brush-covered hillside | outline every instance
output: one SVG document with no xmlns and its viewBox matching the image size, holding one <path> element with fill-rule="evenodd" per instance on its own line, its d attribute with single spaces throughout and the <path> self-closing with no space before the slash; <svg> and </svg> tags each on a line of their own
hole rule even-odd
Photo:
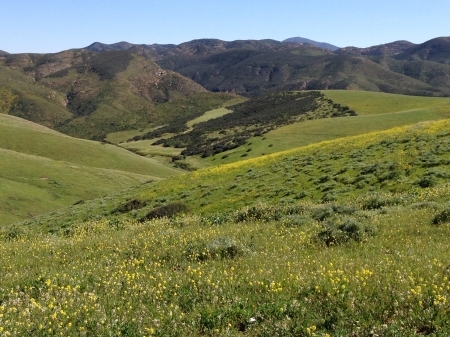
<svg viewBox="0 0 450 337">
<path fill-rule="evenodd" d="M 424 335 L 445 336 L 450 334 L 448 319 L 450 288 L 448 237 L 450 233 L 449 184 L 450 120 L 414 124 L 381 132 L 328 141 L 236 163 L 201 170 L 151 185 L 145 185 L 12 226 L 0 230 L 1 326 L 3 334 L 45 336 L 53 335 L 196 336 L 208 335 L 221 336 L 405 336 Z"/>
<path fill-rule="evenodd" d="M 179 119 L 177 123 L 134 137 L 133 141 L 123 142 L 118 145 L 142 155 L 155 158 L 164 154 L 176 166 L 191 169 L 240 161 L 323 141 L 388 129 L 415 123 L 450 118 L 450 98 L 409 96 L 381 93 L 345 90 L 329 90 L 318 92 L 310 91 L 277 92 L 248 100 L 210 111 L 200 118 L 187 121 Z M 184 130 L 174 134 L 173 130 Z"/>
<path fill-rule="evenodd" d="M 209 93 L 201 86 L 177 73 L 162 69 L 148 58 L 126 51 L 112 51 L 97 53 L 85 50 L 72 50 L 54 54 L 18 54 L 2 56 L 0 60 L 0 95 L 9 98 L 7 107 L 1 102 L 2 112 L 24 118 L 72 136 L 89 139 L 102 140 L 112 133 L 127 131 L 137 133 L 169 123 L 180 115 L 190 114 L 194 118 L 208 110 L 221 106 L 226 101 L 232 99 L 233 95 Z M 178 105 L 176 111 L 169 111 L 175 101 Z"/>
<path fill-rule="evenodd" d="M 151 159 L 140 157 L 118 147 L 103 143 L 73 138 L 39 125 L 14 116 L 0 114 L 0 151 L 1 155 L 0 168 L 0 223 L 4 225 L 35 216 L 39 214 L 59 209 L 85 200 L 94 198 L 146 182 L 155 181 L 181 173 L 180 171 Z"/>
<path fill-rule="evenodd" d="M 301 45 L 294 43 L 284 43 L 272 40 L 249 40 L 228 42 L 214 39 L 195 40 L 178 45 L 148 45 L 134 46 L 129 49 L 152 58 L 163 68 L 175 71 L 197 82 L 210 91 L 233 91 L 246 96 L 257 96 L 270 92 L 282 90 L 301 90 L 346 89 L 376 91 L 401 94 L 433 96 L 446 96 L 450 94 L 448 46 L 448 38 L 438 38 L 416 45 L 406 41 L 400 41 L 367 48 L 359 48 L 349 47 L 333 51 L 310 45 Z"/>
</svg>

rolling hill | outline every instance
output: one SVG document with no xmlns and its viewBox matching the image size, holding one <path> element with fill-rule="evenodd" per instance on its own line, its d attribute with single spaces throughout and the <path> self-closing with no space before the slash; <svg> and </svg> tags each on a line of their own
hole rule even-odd
<svg viewBox="0 0 450 337">
<path fill-rule="evenodd" d="M 17 117 L 0 114 L 0 150 L 2 159 L 0 165 L 0 223 L 3 225 L 68 206 L 81 200 L 92 199 L 116 191 L 128 188 L 146 182 L 155 181 L 182 173 L 180 171 L 153 160 L 135 155 L 130 152 L 112 145 L 74 138 L 62 134 L 42 126 Z"/>
</svg>

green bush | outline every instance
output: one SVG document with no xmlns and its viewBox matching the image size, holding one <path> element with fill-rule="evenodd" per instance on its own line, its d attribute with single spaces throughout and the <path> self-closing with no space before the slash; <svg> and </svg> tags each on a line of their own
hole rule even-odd
<svg viewBox="0 0 450 337">
<path fill-rule="evenodd" d="M 323 224 L 323 230 L 318 233 L 318 237 L 319 241 L 323 242 L 328 246 L 337 245 L 346 243 L 350 241 L 361 242 L 367 240 L 368 237 L 373 236 L 374 232 L 373 228 L 363 224 L 359 222 L 353 218 L 334 218 L 327 221 Z"/>
<path fill-rule="evenodd" d="M 164 217 L 171 218 L 180 213 L 184 213 L 189 211 L 189 207 L 187 205 L 180 203 L 172 203 L 156 208 L 155 208 L 139 220 L 141 222 L 157 218 L 162 218 Z"/>
</svg>

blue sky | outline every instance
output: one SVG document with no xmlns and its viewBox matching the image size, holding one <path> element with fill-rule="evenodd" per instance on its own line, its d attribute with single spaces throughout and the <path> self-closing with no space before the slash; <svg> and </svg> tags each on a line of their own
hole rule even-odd
<svg viewBox="0 0 450 337">
<path fill-rule="evenodd" d="M 94 42 L 112 43 L 122 41 L 145 44 L 162 43 L 180 43 L 199 38 L 216 38 L 228 41 L 239 39 L 260 39 L 269 38 L 277 40 L 298 36 L 343 47 L 348 46 L 365 47 L 400 40 L 408 40 L 415 43 L 421 43 L 438 36 L 450 36 L 450 0 L 435 0 L 431 2 L 412 0 L 408 1 L 388 0 L 367 1 L 363 0 L 285 0 L 271 1 L 237 0 L 130 0 L 126 1 L 116 0 L 0 0 L 0 49 L 11 53 L 34 52 L 39 53 L 56 52 L 72 48 L 84 47 Z"/>
</svg>

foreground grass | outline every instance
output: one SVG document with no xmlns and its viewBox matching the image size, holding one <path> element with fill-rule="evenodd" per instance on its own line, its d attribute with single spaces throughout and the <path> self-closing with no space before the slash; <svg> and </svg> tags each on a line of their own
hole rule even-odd
<svg viewBox="0 0 450 337">
<path fill-rule="evenodd" d="M 433 216 L 444 207 L 441 203 L 449 194 L 449 187 L 429 189 L 415 200 L 383 208 L 363 210 L 366 200 L 341 205 L 300 203 L 286 207 L 260 206 L 244 209 L 232 214 L 217 214 L 205 217 L 193 215 L 140 223 L 110 219 L 87 222 L 68 229 L 60 236 L 30 232 L 17 227 L 4 230 L 0 236 L 0 336 L 191 336 L 202 335 L 225 336 L 412 336 L 418 334 L 442 336 L 450 333 L 448 318 L 450 289 L 448 267 L 450 263 L 449 224 L 431 225 Z M 362 225 L 372 229 L 371 235 L 358 237 L 327 246 L 320 235 L 330 221 L 338 223 L 349 217 L 356 221 L 359 234 Z"/>
</svg>

